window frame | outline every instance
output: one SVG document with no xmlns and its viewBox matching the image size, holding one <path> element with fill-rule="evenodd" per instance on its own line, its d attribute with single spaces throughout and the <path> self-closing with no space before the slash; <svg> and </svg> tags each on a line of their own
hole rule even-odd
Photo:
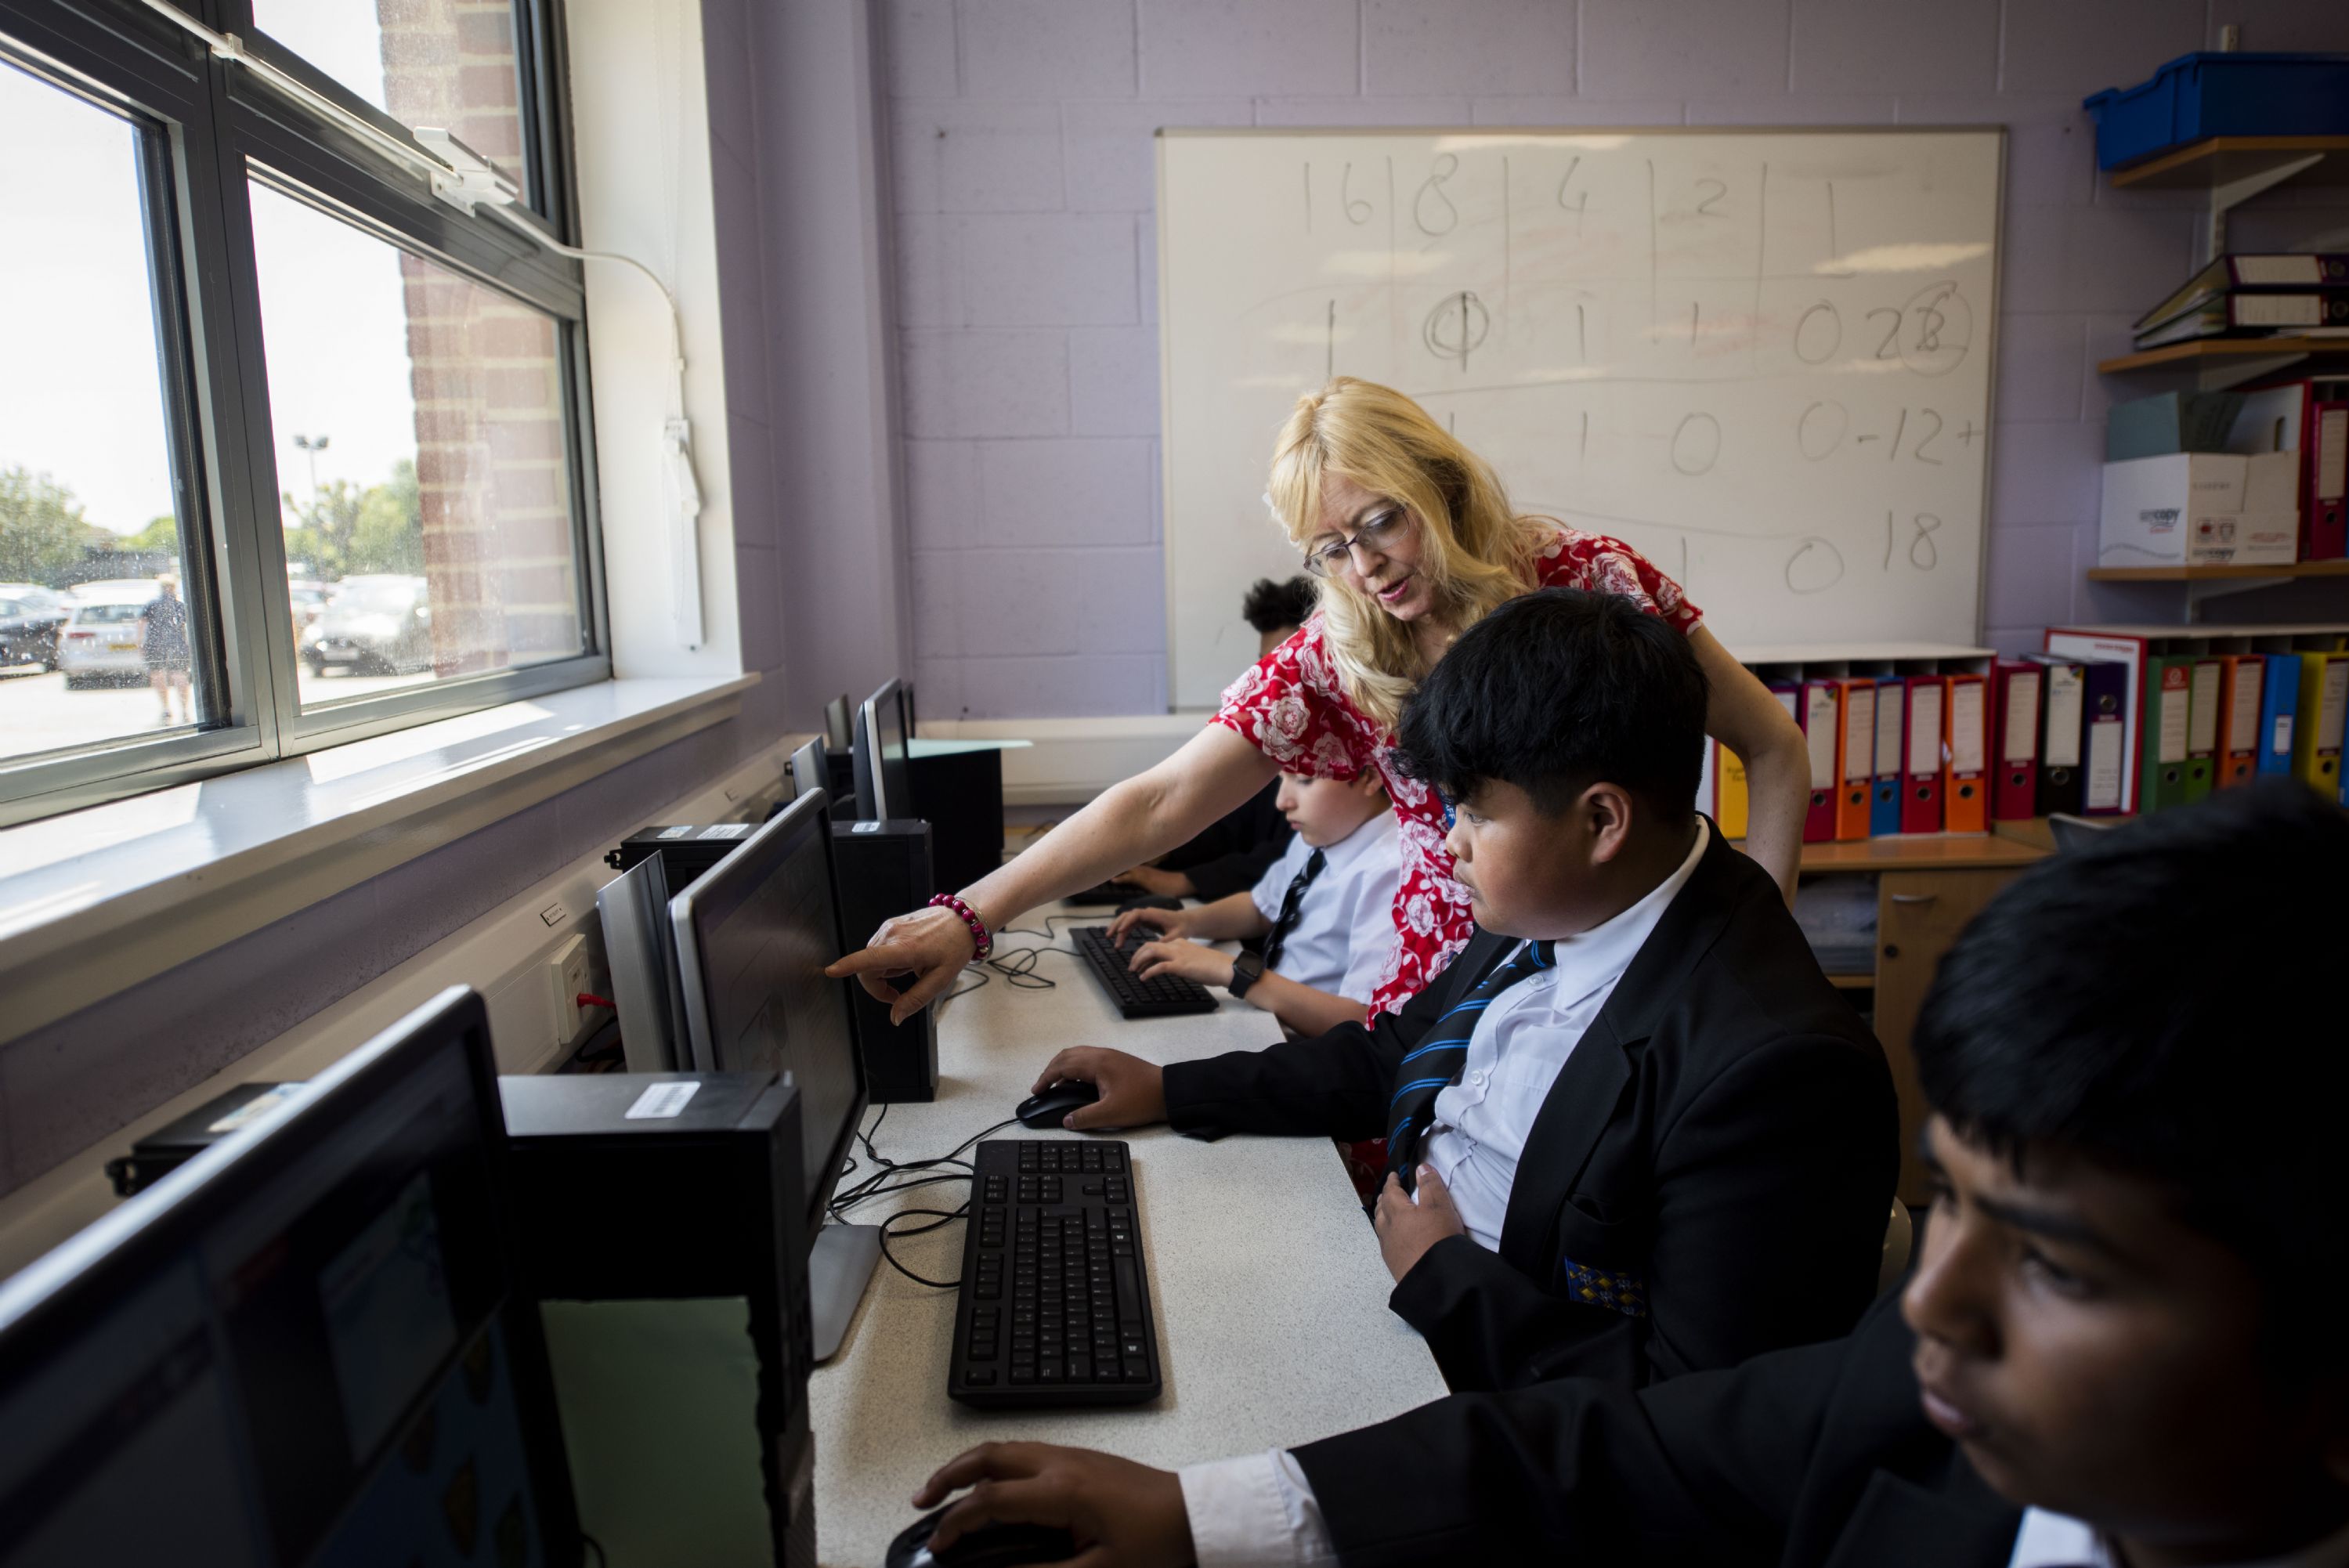
<svg viewBox="0 0 2349 1568">
<path fill-rule="evenodd" d="M 426 179 L 233 61 L 213 58 L 200 40 L 133 0 L 0 0 L 0 58 L 152 130 L 141 165 L 158 346 L 196 669 L 210 723 L 193 734 L 122 737 L 63 752 L 0 760 L 0 827 L 609 678 L 609 628 L 596 493 L 583 263 L 534 244 L 499 218 L 464 212 L 433 197 Z M 249 191 L 258 181 L 554 320 L 582 651 L 574 655 L 302 709 L 294 629 L 285 601 L 285 555 Z M 514 0 L 514 37 L 527 190 L 516 211 L 529 229 L 575 244 L 569 115 L 563 90 L 563 0 Z M 251 53 L 421 154 L 409 130 L 254 27 L 249 0 L 174 0 L 193 20 L 238 37 Z"/>
</svg>

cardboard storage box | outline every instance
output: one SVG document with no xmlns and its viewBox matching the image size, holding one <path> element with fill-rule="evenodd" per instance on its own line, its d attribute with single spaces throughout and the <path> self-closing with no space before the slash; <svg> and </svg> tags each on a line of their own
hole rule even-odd
<svg viewBox="0 0 2349 1568">
<path fill-rule="evenodd" d="M 2297 454 L 2270 452 L 2254 454 L 2183 453 L 2104 465 L 2098 562 L 2102 566 L 2211 565 L 2289 565 L 2298 558 Z"/>
</svg>

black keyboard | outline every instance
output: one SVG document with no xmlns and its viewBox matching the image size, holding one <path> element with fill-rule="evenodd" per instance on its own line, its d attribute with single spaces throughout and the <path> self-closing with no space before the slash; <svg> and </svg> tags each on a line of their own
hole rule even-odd
<svg viewBox="0 0 2349 1568">
<path fill-rule="evenodd" d="M 1076 951 L 1103 986 L 1123 1017 L 1130 1018 L 1185 1015 L 1216 1010 L 1217 1001 L 1204 986 L 1174 975 L 1161 975 L 1144 982 L 1128 967 L 1134 952 L 1149 939 L 1151 934 L 1138 926 L 1122 946 L 1111 944 L 1105 925 L 1071 928 Z"/>
<path fill-rule="evenodd" d="M 1062 1407 L 1137 1403 L 1156 1398 L 1162 1387 L 1127 1144 L 1113 1140 L 991 1140 L 978 1144 L 948 1384 L 949 1398 L 973 1407 Z"/>
</svg>

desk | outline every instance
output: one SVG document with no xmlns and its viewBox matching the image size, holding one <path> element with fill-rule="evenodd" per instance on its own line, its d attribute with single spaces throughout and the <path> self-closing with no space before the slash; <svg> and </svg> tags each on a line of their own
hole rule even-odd
<svg viewBox="0 0 2349 1568">
<path fill-rule="evenodd" d="M 1101 1410 L 973 1411 L 947 1400 L 945 1387 L 956 1294 L 921 1287 L 882 1263 L 836 1358 L 813 1373 L 809 1398 L 816 1442 L 819 1558 L 831 1568 L 878 1568 L 889 1538 L 916 1516 L 907 1500 L 917 1483 L 953 1454 L 985 1439 L 1023 1439 L 1095 1447 L 1162 1468 L 1301 1442 L 1395 1416 L 1447 1392 L 1424 1341 L 1385 1306 L 1392 1284 L 1336 1153 L 1326 1139 L 1234 1136 L 1211 1144 L 1180 1137 L 1162 1126 L 1122 1134 L 1132 1145 L 1164 1389 L 1154 1404 Z M 1164 1064 L 1265 1046 L 1278 1037 L 1271 1015 L 1225 997 L 1215 1014 L 1134 1021 L 1120 1020 L 1073 954 L 1039 958 L 1054 990 L 1015 989 L 1003 976 L 943 1005 L 937 1019 L 942 1081 L 935 1102 L 890 1106 L 875 1144 L 897 1161 L 936 1155 L 1010 1113 L 1052 1051 L 1070 1044 L 1108 1045 Z M 961 1265 L 962 1224 L 890 1244 L 902 1263 L 932 1278 L 953 1278 Z M 876 1222 L 893 1204 L 934 1205 L 958 1186 L 925 1189 L 860 1207 L 850 1218 Z M 997 935 L 999 952 L 1034 944 L 1052 907 Z M 1056 931 L 1105 918 L 1098 910 L 1051 923 Z M 1082 1137 L 1011 1127 L 994 1137 Z"/>
</svg>

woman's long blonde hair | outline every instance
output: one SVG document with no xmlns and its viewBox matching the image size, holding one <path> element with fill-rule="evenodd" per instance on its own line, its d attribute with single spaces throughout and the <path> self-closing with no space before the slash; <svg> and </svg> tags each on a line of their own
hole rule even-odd
<svg viewBox="0 0 2349 1568">
<path fill-rule="evenodd" d="M 1418 573 L 1434 593 L 1437 609 L 1461 631 L 1534 584 L 1531 564 L 1555 535 L 1555 524 L 1515 513 L 1496 473 L 1410 397 L 1390 387 L 1340 376 L 1301 398 L 1279 436 L 1270 468 L 1268 495 L 1278 519 L 1299 549 L 1322 531 L 1320 494 L 1324 473 L 1337 472 L 1371 492 L 1403 503 L 1418 521 L 1422 548 Z M 1336 575 L 1319 583 L 1325 638 L 1340 685 L 1357 707 L 1392 732 L 1421 673 L 1409 627 Z"/>
</svg>

